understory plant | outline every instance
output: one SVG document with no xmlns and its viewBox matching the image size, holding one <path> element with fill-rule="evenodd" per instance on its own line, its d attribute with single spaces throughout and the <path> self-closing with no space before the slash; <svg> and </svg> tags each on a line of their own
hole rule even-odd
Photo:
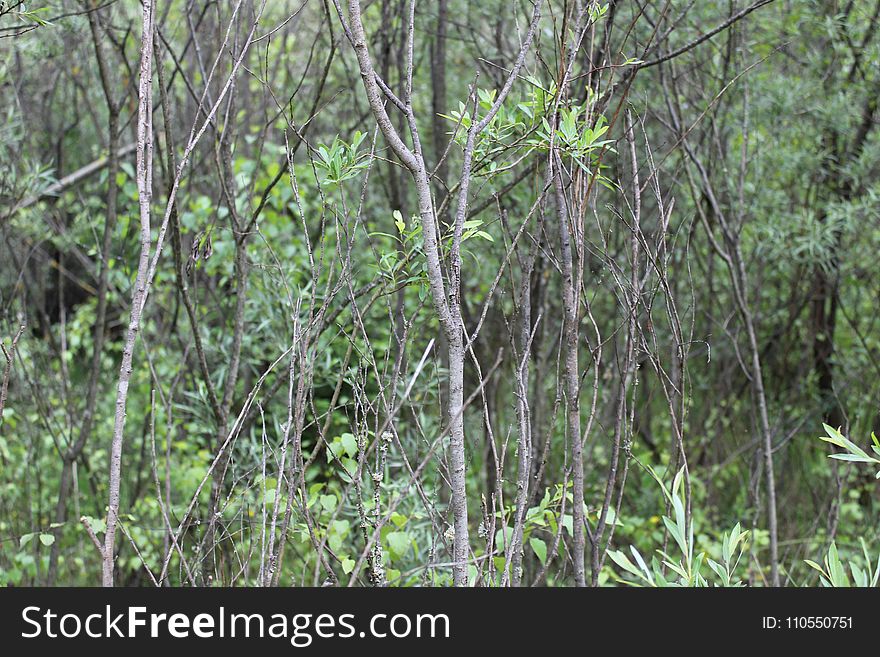
<svg viewBox="0 0 880 657">
<path fill-rule="evenodd" d="M 742 529 L 739 523 L 721 537 L 721 562 L 716 561 L 695 550 L 694 524 L 686 512 L 686 500 L 682 485 L 684 469 L 679 470 L 675 476 L 670 490 L 650 466 L 645 466 L 658 483 L 672 511 L 672 517 L 663 516 L 663 522 L 678 549 L 674 555 L 662 549 L 657 549 L 651 559 L 650 565 L 635 546 L 630 545 L 631 560 L 623 550 L 609 550 L 608 555 L 629 577 L 614 576 L 619 582 L 634 586 L 667 587 L 736 587 L 744 585 L 736 573 L 750 533 Z"/>
<path fill-rule="evenodd" d="M 872 566 L 872 558 L 863 537 L 858 537 L 865 564 L 864 568 L 854 561 L 850 560 L 845 563 L 841 558 L 835 541 L 831 542 L 821 564 L 811 560 L 805 560 L 806 564 L 820 573 L 820 584 L 825 587 L 845 588 L 853 586 L 858 587 L 877 587 L 880 582 L 880 554 L 877 558 L 876 566 Z M 843 435 L 839 429 L 823 424 L 826 434 L 819 439 L 845 450 L 844 452 L 828 454 L 828 457 L 840 461 L 855 463 L 865 463 L 880 467 L 880 459 L 870 455 L 857 445 Z M 873 432 L 871 450 L 880 457 L 880 443 Z M 880 480 L 880 468 L 874 477 Z M 852 577 L 847 574 L 847 569 Z"/>
</svg>

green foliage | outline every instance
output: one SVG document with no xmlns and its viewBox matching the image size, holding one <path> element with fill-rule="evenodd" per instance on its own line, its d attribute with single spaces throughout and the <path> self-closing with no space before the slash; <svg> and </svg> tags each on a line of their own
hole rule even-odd
<svg viewBox="0 0 880 657">
<path fill-rule="evenodd" d="M 680 470 L 675 475 L 670 491 L 654 470 L 647 466 L 649 471 L 659 485 L 673 512 L 673 517 L 663 516 L 663 522 L 679 551 L 674 556 L 658 548 L 649 565 L 635 546 L 630 546 L 632 561 L 623 550 L 608 550 L 608 558 L 636 580 L 619 579 L 624 583 L 637 586 L 665 587 L 669 586 L 688 587 L 703 587 L 710 586 L 733 587 L 744 585 L 735 573 L 747 545 L 749 531 L 743 531 L 738 523 L 728 532 L 722 535 L 720 547 L 721 562 L 707 558 L 705 552 L 695 552 L 694 525 L 686 516 L 686 501 L 682 484 L 685 469 Z M 711 574 L 703 570 L 704 563 L 711 570 Z M 671 571 L 672 577 L 666 572 Z"/>
<path fill-rule="evenodd" d="M 880 459 L 867 453 L 840 433 L 839 429 L 835 429 L 826 424 L 822 424 L 827 434 L 819 439 L 846 450 L 846 453 L 834 453 L 829 455 L 829 458 L 848 462 L 880 465 Z M 872 443 L 871 448 L 876 455 L 880 457 L 880 442 L 873 432 L 871 436 Z M 874 478 L 880 479 L 880 470 L 879 468 Z"/>
<path fill-rule="evenodd" d="M 522 556 L 523 584 L 571 585 L 574 496 L 561 361 L 563 307 L 557 199 L 545 175 L 551 146 L 560 157 L 580 292 L 578 335 L 581 427 L 586 427 L 583 514 L 591 532 L 598 528 L 614 453 L 614 417 L 623 408 L 620 456 L 656 466 L 630 469 L 622 501 L 605 512 L 615 535 L 598 583 L 644 586 L 735 586 L 766 583 L 768 542 L 752 373 L 738 293 L 753 315 L 773 436 L 780 541 L 789 546 L 779 567 L 790 584 L 878 585 L 876 486 L 865 470 L 880 478 L 880 444 L 876 438 L 880 187 L 876 97 L 880 44 L 869 3 L 847 3 L 848 14 L 827 12 L 820 3 L 772 3 L 693 49 L 692 39 L 730 17 L 719 3 L 672 2 L 681 26 L 668 32 L 641 18 L 626 30 L 607 2 L 587 2 L 587 35 L 570 60 L 572 7 L 551 1 L 511 93 L 476 141 L 457 289 L 468 339 L 464 418 L 472 583 L 496 586 L 514 556 Z M 427 272 L 423 227 L 411 181 L 365 106 L 353 52 L 318 4 L 307 3 L 292 21 L 288 5 L 270 2 L 235 83 L 235 103 L 222 103 L 182 172 L 177 198 L 179 254 L 168 232 L 135 348 L 124 444 L 123 527 L 116 569 L 120 583 L 147 584 L 165 557 L 168 521 L 175 528 L 196 498 L 167 571 L 172 585 L 205 583 L 211 555 L 220 562 L 214 584 L 254 583 L 267 544 L 286 545 L 277 580 L 283 585 L 320 584 L 327 561 L 340 583 L 368 584 L 375 565 L 390 586 L 450 585 L 448 363 Z M 22 323 L 27 327 L 11 359 L 8 398 L 0 416 L 0 584 L 43 584 L 56 553 L 58 584 L 95 584 L 101 561 L 78 517 L 104 536 L 110 437 L 113 433 L 116 385 L 140 247 L 135 136 L 139 30 L 139 3 L 105 3 L 96 9 L 124 155 L 113 177 L 106 165 L 109 115 L 87 13 L 55 17 L 44 6 L 0 4 L 0 86 L 4 91 L 0 140 L 0 339 L 5 348 Z M 494 105 L 523 34 L 522 16 L 505 3 L 449 1 L 445 97 L 435 97 L 436 11 L 417 4 L 411 101 L 421 137 L 416 143 L 394 98 L 382 100 L 405 145 L 424 154 L 435 203 L 441 269 L 448 283 L 462 151 L 470 128 Z M 167 198 L 166 129 L 182 155 L 201 96 L 210 107 L 243 44 L 223 49 L 210 37 L 196 54 L 181 26 L 192 2 L 166 5 L 159 55 L 172 112 L 166 118 L 155 80 L 153 241 L 159 236 Z M 405 17 L 364 2 L 369 45 L 385 82 L 402 99 L 406 90 Z M 526 363 L 532 466 L 520 555 L 510 554 L 518 479 L 518 366 Z M 95 344 L 99 273 L 107 266 L 107 307 L 89 440 L 68 473 L 65 522 L 55 523 L 66 451 L 76 444 L 85 417 Z M 214 556 L 205 546 L 217 444 L 235 428 L 217 516 L 224 540 Z M 745 282 L 733 281 L 708 232 L 725 219 L 742 253 Z M 621 385 L 633 280 L 638 284 L 636 364 L 629 383 Z M 622 128 L 632 115 L 641 187 L 641 232 L 635 231 L 630 154 Z M 829 454 L 799 428 L 845 416 L 855 440 L 825 425 Z M 680 448 L 698 471 L 686 500 L 682 473 L 672 473 Z M 102 252 L 110 191 L 118 192 L 117 221 Z M 530 300 L 530 353 L 522 354 L 523 296 Z M 641 68 L 633 52 L 648 59 L 688 48 L 664 65 Z M 213 3 L 211 23 L 228 19 L 229 3 Z M 268 520 L 276 509 L 291 520 L 286 533 Z M 58 181 L 93 165 L 91 172 L 60 190 Z M 386 422 L 396 438 L 379 459 Z M 574 78 L 560 90 L 561 70 L 570 62 Z M 219 62 L 209 87 L 202 62 Z M 217 419 L 211 388 L 229 413 Z M 718 216 L 707 196 L 711 186 L 725 215 Z"/>
<path fill-rule="evenodd" d="M 359 131 L 355 131 L 351 143 L 346 143 L 336 136 L 329 147 L 320 144 L 317 150 L 318 157 L 315 161 L 316 167 L 324 173 L 323 185 L 339 185 L 343 182 L 353 178 L 358 175 L 369 166 L 368 155 L 360 152 L 360 147 L 366 136 Z"/>
<path fill-rule="evenodd" d="M 864 568 L 851 559 L 848 563 L 849 570 L 852 575 L 852 581 L 847 574 L 847 568 L 839 554 L 836 542 L 832 541 L 821 565 L 813 560 L 805 560 L 805 563 L 820 574 L 820 581 L 823 586 L 828 587 L 844 588 L 852 586 L 861 587 L 877 587 L 880 582 L 880 556 L 878 556 L 876 566 L 872 565 L 872 560 L 864 538 L 859 537 L 864 564 Z M 846 450 L 846 453 L 833 453 L 828 457 L 841 461 L 857 463 L 880 464 L 880 460 L 869 455 L 842 434 L 839 429 L 835 429 L 826 424 L 822 424 L 827 434 L 819 439 Z M 880 456 L 880 445 L 876 436 L 872 433 L 872 450 Z M 874 477 L 880 480 L 880 471 Z"/>
<path fill-rule="evenodd" d="M 861 539 L 861 547 L 865 565 L 864 569 L 853 560 L 848 563 L 852 577 L 852 581 L 847 574 L 846 568 L 839 555 L 835 542 L 831 543 L 822 565 L 810 560 L 805 561 L 809 566 L 820 573 L 820 579 L 822 586 L 844 588 L 852 586 L 861 587 L 877 587 L 880 582 L 880 556 L 878 560 L 876 566 L 872 566 L 872 561 L 865 542 Z"/>
<path fill-rule="evenodd" d="M 10 14 L 26 25 L 32 25 L 38 27 L 48 26 L 53 24 L 43 17 L 50 10 L 46 7 L 40 7 L 33 9 L 28 9 L 28 3 L 11 0 L 0 0 L 0 16 Z"/>
</svg>

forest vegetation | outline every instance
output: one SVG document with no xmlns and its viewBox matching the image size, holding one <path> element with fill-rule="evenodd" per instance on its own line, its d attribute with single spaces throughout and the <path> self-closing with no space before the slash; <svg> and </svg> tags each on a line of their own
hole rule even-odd
<svg viewBox="0 0 880 657">
<path fill-rule="evenodd" d="M 0 584 L 20 586 L 877 586 L 880 571 L 880 263 L 880 0 L 1 0 L 0 13 Z"/>
</svg>

